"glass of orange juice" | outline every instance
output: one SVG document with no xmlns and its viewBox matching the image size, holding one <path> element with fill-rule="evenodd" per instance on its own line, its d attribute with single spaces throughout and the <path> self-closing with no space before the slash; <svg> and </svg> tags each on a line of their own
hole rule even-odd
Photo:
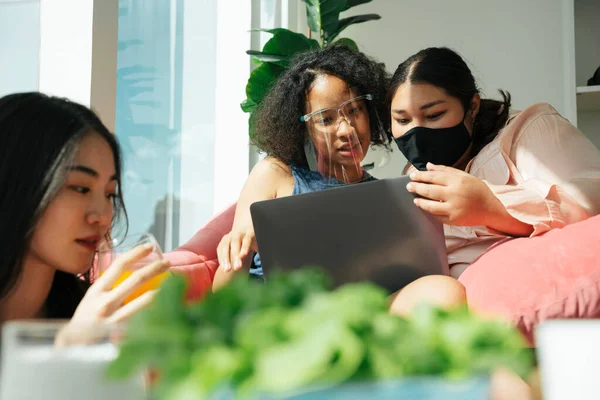
<svg viewBox="0 0 600 400">
<path fill-rule="evenodd" d="M 124 272 L 117 280 L 113 286 L 116 287 L 131 275 L 136 270 L 152 262 L 163 258 L 163 254 L 160 246 L 154 236 L 150 233 L 143 233 L 139 234 L 130 234 L 121 238 L 112 238 L 101 243 L 98 249 L 98 271 L 101 276 L 119 256 L 139 246 L 147 244 L 152 244 L 153 250 L 148 256 L 144 258 Z M 148 291 L 157 289 L 165 278 L 169 276 L 169 272 L 165 272 L 151 278 L 137 288 L 124 300 L 124 305 Z"/>
</svg>

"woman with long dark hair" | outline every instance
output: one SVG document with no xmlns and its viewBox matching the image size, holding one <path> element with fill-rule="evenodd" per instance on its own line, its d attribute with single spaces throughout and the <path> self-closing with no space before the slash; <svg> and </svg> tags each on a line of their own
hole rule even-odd
<svg viewBox="0 0 600 400">
<path fill-rule="evenodd" d="M 126 217 L 121 190 L 121 157 L 117 141 L 94 113 L 82 105 L 63 99 L 32 92 L 8 95 L 0 99 L 0 243 L 0 322 L 16 319 L 43 318 L 63 318 L 91 322 L 120 321 L 150 301 L 151 292 L 122 307 L 123 299 L 143 282 L 168 268 L 168 263 L 160 261 L 148 265 L 135 272 L 132 277 L 113 290 L 113 284 L 123 271 L 150 253 L 151 248 L 140 247 L 120 258 L 94 283 L 90 283 L 90 271 L 98 245 L 120 221 L 126 229 Z"/>
<path fill-rule="evenodd" d="M 458 277 L 464 269 L 494 244 L 511 237 L 535 236 L 552 229 L 583 220 L 600 212 L 600 151 L 580 132 L 548 104 L 536 104 L 520 112 L 511 110 L 511 97 L 507 92 L 501 91 L 502 100 L 482 99 L 473 75 L 464 60 L 455 52 L 446 48 L 429 48 L 418 52 L 399 65 L 391 81 L 388 102 L 391 112 L 391 132 L 398 146 L 409 162 L 406 169 L 412 179 L 407 189 L 422 197 L 415 200 L 416 205 L 432 214 L 444 223 L 452 275 Z"/>
</svg>

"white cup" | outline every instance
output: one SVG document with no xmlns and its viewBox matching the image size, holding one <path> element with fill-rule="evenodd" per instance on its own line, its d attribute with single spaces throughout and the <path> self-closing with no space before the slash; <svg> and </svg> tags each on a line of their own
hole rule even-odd
<svg viewBox="0 0 600 400">
<path fill-rule="evenodd" d="M 597 375 L 600 368 L 600 320 L 570 320 L 552 320 L 542 323 L 536 328 L 535 335 L 543 394 L 545 400 L 596 400 L 600 398 L 600 380 Z"/>
<path fill-rule="evenodd" d="M 56 347 L 53 343 L 57 333 L 64 323 L 40 321 L 17 321 L 4 324 L 2 331 L 2 367 L 0 377 L 0 400 L 40 400 L 88 399 L 92 400 L 118 399 L 139 400 L 148 399 L 144 386 L 142 374 L 125 381 L 109 381 L 106 377 L 106 370 L 109 364 L 117 355 L 117 348 L 108 340 L 100 340 L 91 344 Z"/>
</svg>

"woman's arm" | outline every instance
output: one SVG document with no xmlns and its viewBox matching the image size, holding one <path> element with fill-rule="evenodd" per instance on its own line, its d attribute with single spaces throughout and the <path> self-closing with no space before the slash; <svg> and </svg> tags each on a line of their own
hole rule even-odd
<svg viewBox="0 0 600 400">
<path fill-rule="evenodd" d="M 532 225 L 514 218 L 507 210 L 497 197 L 495 197 L 496 200 L 494 205 L 489 208 L 489 212 L 486 216 L 483 225 L 496 231 L 502 232 L 511 236 L 529 236 L 534 232 L 534 228 Z"/>
<path fill-rule="evenodd" d="M 255 202 L 290 195 L 293 187 L 293 179 L 290 168 L 280 161 L 273 158 L 266 158 L 258 163 L 251 172 L 245 184 L 237 204 L 232 230 L 224 236 L 219 245 L 217 251 L 219 266 L 215 274 L 213 288 L 219 287 L 229 281 L 232 276 L 231 271 L 246 270 L 250 265 L 252 253 L 258 251 L 250 211 L 250 205 Z"/>
<path fill-rule="evenodd" d="M 533 226 L 511 216 L 503 204 L 484 181 L 466 172 L 451 167 L 429 164 L 426 171 L 414 171 L 410 173 L 411 182 L 407 185 L 407 190 L 420 196 L 414 199 L 415 205 L 431 214 L 441 222 L 448 225 L 467 226 L 484 226 L 514 236 L 527 236 L 533 231 Z"/>
<path fill-rule="evenodd" d="M 556 112 L 550 112 L 538 116 L 524 125 L 522 130 L 514 136 L 510 157 L 521 176 L 521 182 L 516 185 L 488 185 L 494 194 L 504 206 L 504 210 L 491 215 L 492 222 L 489 227 L 499 231 L 511 234 L 511 219 L 532 226 L 531 235 L 537 235 L 556 227 L 560 227 L 583 220 L 600 212 L 600 151 L 576 128 Z"/>
</svg>

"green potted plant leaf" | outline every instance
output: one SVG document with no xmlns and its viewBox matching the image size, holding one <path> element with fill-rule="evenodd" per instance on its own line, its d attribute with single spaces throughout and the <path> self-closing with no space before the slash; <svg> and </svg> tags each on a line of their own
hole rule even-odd
<svg viewBox="0 0 600 400">
<path fill-rule="evenodd" d="M 110 366 L 109 375 L 114 378 L 126 378 L 143 368 L 154 368 L 160 378 L 153 390 L 159 400 L 247 398 L 275 399 L 284 398 L 313 400 L 339 398 L 351 393 L 356 398 L 398 399 L 419 398 L 453 400 L 486 399 L 489 391 L 489 373 L 499 367 L 509 368 L 522 376 L 529 374 L 532 367 L 531 353 L 524 351 L 525 341 L 515 329 L 503 323 L 479 318 L 463 308 L 447 311 L 424 306 L 405 319 L 389 314 L 387 293 L 371 283 L 348 284 L 330 291 L 328 280 L 318 269 L 303 269 L 290 273 L 271 276 L 267 285 L 238 276 L 227 286 L 199 301 L 189 303 L 185 301 L 186 281 L 175 274 L 166 280 L 150 306 L 133 317 L 128 326 L 118 357 Z"/>
<path fill-rule="evenodd" d="M 246 87 L 246 99 L 241 103 L 241 107 L 244 112 L 251 113 L 249 129 L 250 135 L 253 135 L 252 116 L 273 83 L 288 66 L 291 58 L 298 53 L 327 46 L 336 41 L 357 48 L 356 43 L 348 38 L 338 38 L 342 31 L 351 25 L 381 19 L 378 14 L 367 14 L 340 18 L 340 14 L 355 6 L 371 2 L 373 0 L 303 0 L 306 7 L 307 20 L 309 36 L 281 28 L 260 30 L 274 35 L 265 44 L 261 51 L 248 50 L 247 54 L 253 57 L 257 65 L 250 75 Z M 314 32 L 316 40 L 312 38 Z"/>
</svg>

